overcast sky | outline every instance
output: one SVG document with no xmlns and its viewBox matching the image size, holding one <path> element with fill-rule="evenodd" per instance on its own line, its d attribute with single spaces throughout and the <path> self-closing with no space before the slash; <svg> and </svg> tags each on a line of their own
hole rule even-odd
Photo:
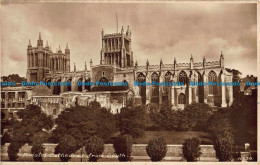
<svg viewBox="0 0 260 165">
<path fill-rule="evenodd" d="M 126 28 L 128 24 L 132 32 L 132 48 L 134 55 L 134 61 L 137 60 L 139 65 L 145 65 L 147 58 L 151 64 L 158 64 L 162 57 L 163 63 L 172 64 L 175 56 L 178 62 L 189 62 L 190 55 L 193 54 L 194 62 L 202 62 L 203 56 L 205 56 L 207 61 L 215 61 L 219 60 L 219 54 L 223 51 L 226 67 L 240 70 L 244 74 L 257 74 L 256 17 L 256 4 L 246 4 L 240 3 L 236 4 L 222 3 L 182 3 L 139 3 L 135 4 L 125 3 L 35 3 L 6 4 L 1 7 L 2 14 L 1 56 L 2 57 L 1 66 L 2 75 L 17 73 L 21 76 L 26 76 L 27 66 L 27 57 L 26 55 L 28 40 L 31 39 L 32 46 L 36 46 L 37 41 L 40 31 L 45 45 L 47 40 L 54 53 L 60 44 L 64 52 L 67 41 L 71 50 L 71 69 L 73 69 L 73 63 L 75 62 L 78 70 L 83 70 L 85 60 L 89 68 L 89 62 L 91 58 L 96 66 L 100 61 L 101 39 L 101 30 L 104 29 L 105 34 L 116 32 L 116 11 L 118 15 L 119 32 L 122 25 Z"/>
</svg>

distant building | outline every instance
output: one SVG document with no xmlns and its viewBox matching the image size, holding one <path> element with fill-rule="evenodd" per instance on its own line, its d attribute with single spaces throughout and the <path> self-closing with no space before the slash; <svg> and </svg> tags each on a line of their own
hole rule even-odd
<svg viewBox="0 0 260 165">
<path fill-rule="evenodd" d="M 241 92 L 245 95 L 253 95 L 253 93 L 257 91 L 257 85 L 250 85 L 246 83 L 249 82 L 256 84 L 254 83 L 257 83 L 257 77 L 254 77 L 252 74 L 251 76 L 247 75 L 247 76 L 241 79 L 240 82 L 241 86 L 240 84 L 240 92 Z"/>
</svg>

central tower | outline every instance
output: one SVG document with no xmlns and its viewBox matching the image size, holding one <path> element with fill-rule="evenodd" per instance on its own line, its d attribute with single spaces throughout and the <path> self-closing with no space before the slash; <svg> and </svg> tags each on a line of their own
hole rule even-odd
<svg viewBox="0 0 260 165">
<path fill-rule="evenodd" d="M 126 33 L 124 35 L 124 29 L 122 25 L 121 33 L 105 34 L 104 33 L 103 28 L 101 33 L 102 37 L 102 43 L 101 56 L 100 65 L 115 65 L 115 66 L 124 68 L 129 67 L 133 67 L 133 54 L 131 46 L 131 32 L 128 25 Z"/>
</svg>

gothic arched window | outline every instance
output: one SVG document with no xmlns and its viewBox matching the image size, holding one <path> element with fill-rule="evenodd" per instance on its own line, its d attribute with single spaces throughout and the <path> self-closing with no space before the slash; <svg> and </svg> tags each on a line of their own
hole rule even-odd
<svg viewBox="0 0 260 165">
<path fill-rule="evenodd" d="M 140 89 L 139 93 L 142 99 L 142 103 L 145 104 L 146 104 L 146 86 L 142 85 L 138 87 L 140 88 Z M 140 73 L 138 76 L 137 81 L 142 83 L 146 81 L 146 77 L 145 76 L 143 73 Z"/>
<path fill-rule="evenodd" d="M 171 72 L 168 71 L 165 75 L 165 82 L 170 82 L 171 76 L 172 75 Z"/>
<path fill-rule="evenodd" d="M 159 82 L 159 75 L 158 74 L 154 72 L 151 77 L 151 80 L 157 82 Z"/>
<path fill-rule="evenodd" d="M 217 76 L 215 72 L 214 71 L 210 71 L 210 73 L 208 75 L 208 80 L 210 83 L 210 80 L 213 84 L 215 82 L 216 84 L 217 80 Z M 217 85 L 209 85 L 209 94 L 217 94 Z"/>
<path fill-rule="evenodd" d="M 32 65 L 30 66 L 34 67 L 34 55 L 32 53 L 31 57 L 31 61 Z"/>
<path fill-rule="evenodd" d="M 36 52 L 35 57 L 35 66 L 38 66 L 38 54 Z"/>
<path fill-rule="evenodd" d="M 186 72 L 182 71 L 179 73 L 179 82 L 184 84 L 185 86 L 187 82 L 187 76 Z"/>
</svg>

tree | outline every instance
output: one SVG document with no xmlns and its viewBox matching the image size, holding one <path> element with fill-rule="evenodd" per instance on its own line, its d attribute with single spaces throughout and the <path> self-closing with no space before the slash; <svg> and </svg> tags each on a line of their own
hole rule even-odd
<svg viewBox="0 0 260 165">
<path fill-rule="evenodd" d="M 65 109 L 61 113 L 56 120 L 57 128 L 53 131 L 54 139 L 57 143 L 60 138 L 67 134 L 71 136 L 76 140 L 78 149 L 84 146 L 87 141 L 90 137 L 95 135 L 99 137 L 104 141 L 108 140 L 112 136 L 116 130 L 115 120 L 113 114 L 105 108 L 102 108 L 98 102 L 93 102 L 88 106 L 77 106 Z"/>
<path fill-rule="evenodd" d="M 132 148 L 133 140 L 131 135 L 121 135 L 119 136 L 114 139 L 113 146 L 114 149 L 116 154 L 118 155 L 118 159 L 120 162 L 127 161 L 131 161 L 132 158 L 131 157 Z"/>
<path fill-rule="evenodd" d="M 204 103 L 194 103 L 189 105 L 183 109 L 185 110 L 179 112 L 180 117 L 179 118 L 179 129 L 183 131 L 192 130 L 190 129 L 195 129 L 200 131 L 205 130 L 206 126 L 207 126 L 207 122 L 211 115 L 212 111 L 211 107 L 208 105 Z"/>
<path fill-rule="evenodd" d="M 232 146 L 234 142 L 233 139 L 233 135 L 229 132 L 226 131 L 222 133 L 218 135 L 217 134 L 216 140 L 214 142 L 214 148 L 216 152 L 216 158 L 220 160 L 218 161 L 231 161 L 232 159 Z"/>
<path fill-rule="evenodd" d="M 221 109 L 220 109 L 212 115 L 208 120 L 208 129 L 209 133 L 211 133 L 213 140 L 218 135 L 226 131 L 232 132 L 232 127 L 230 121 L 230 117 L 231 117 L 227 110 Z"/>
<path fill-rule="evenodd" d="M 62 162 L 66 162 L 70 160 L 71 158 L 71 154 L 72 154 L 77 151 L 77 143 L 76 141 L 72 136 L 68 135 L 64 135 L 60 140 L 58 144 L 55 148 L 55 150 L 54 154 L 59 154 L 60 159 Z"/>
<path fill-rule="evenodd" d="M 230 119 L 233 128 L 234 140 L 236 144 L 242 146 L 246 143 L 250 143 L 251 148 L 254 150 L 258 149 L 257 148 L 257 95 L 253 96 L 243 96 L 241 100 L 234 101 L 234 102 L 230 108 L 228 109 L 231 116 L 231 121 Z"/>
<path fill-rule="evenodd" d="M 167 143 L 165 138 L 163 137 L 158 138 L 149 140 L 148 144 L 146 148 L 146 151 L 148 155 L 152 161 L 160 161 L 166 156 L 167 150 Z"/>
<path fill-rule="evenodd" d="M 103 140 L 96 136 L 91 136 L 93 137 L 90 137 L 87 141 L 85 145 L 85 150 L 89 158 L 89 161 L 92 162 L 96 162 L 99 158 L 103 152 L 104 150 L 104 144 Z"/>
<path fill-rule="evenodd" d="M 40 161 L 41 163 L 43 155 L 45 148 L 43 146 L 44 139 L 42 134 L 36 134 L 35 136 L 34 134 L 33 142 L 31 150 L 31 153 L 33 156 L 34 161 Z"/>
<path fill-rule="evenodd" d="M 172 130 L 176 130 L 176 129 L 178 126 L 178 114 L 177 114 L 178 112 L 171 109 L 166 105 L 162 106 L 162 107 L 159 112 L 160 114 L 158 123 L 160 124 L 160 128 L 163 130 L 168 130 L 168 131 Z"/>
<path fill-rule="evenodd" d="M 118 117 L 118 126 L 120 131 L 122 135 L 127 134 L 131 135 L 134 138 L 142 137 L 144 135 L 145 123 L 144 118 L 145 120 L 145 116 L 146 107 L 144 106 L 139 106 L 132 108 L 126 107 L 122 108 L 120 113 Z"/>
<path fill-rule="evenodd" d="M 31 144 L 32 143 L 32 139 L 35 134 L 42 133 L 51 130 L 54 124 L 52 118 L 44 113 L 39 106 L 30 104 L 32 105 L 28 105 L 25 109 L 20 110 L 17 114 L 19 118 L 19 120 L 13 120 L 12 124 L 13 132 L 13 137 L 17 142 L 22 143 L 27 143 Z"/>
<path fill-rule="evenodd" d="M 200 146 L 200 139 L 198 138 L 187 138 L 189 139 L 185 139 L 185 140 L 182 147 L 183 151 L 183 155 L 186 159 L 188 161 L 197 161 L 198 159 L 201 155 L 202 154 Z"/>
</svg>

